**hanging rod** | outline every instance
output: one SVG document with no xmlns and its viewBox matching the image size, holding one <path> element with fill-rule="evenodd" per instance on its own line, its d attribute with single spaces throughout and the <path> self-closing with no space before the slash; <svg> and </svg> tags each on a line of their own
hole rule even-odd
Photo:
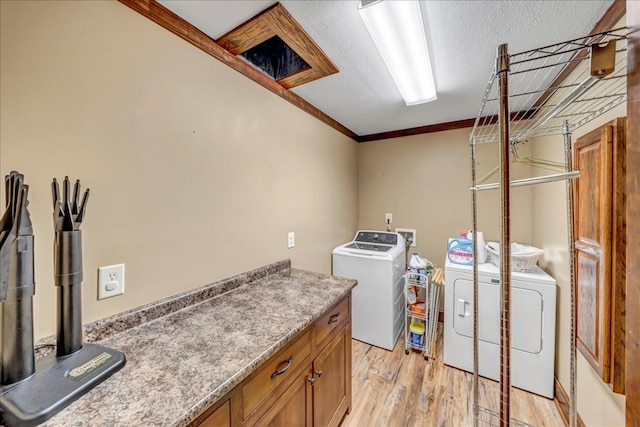
<svg viewBox="0 0 640 427">
<path fill-rule="evenodd" d="M 580 173 L 579 171 L 570 171 L 572 172 L 567 172 L 542 176 L 511 181 L 510 186 L 512 187 L 516 187 L 532 185 L 543 183 L 551 182 L 568 179 L 574 179 L 579 177 Z M 478 185 L 468 188 L 472 191 L 478 191 L 498 189 L 500 188 L 500 183 L 487 184 Z"/>
</svg>

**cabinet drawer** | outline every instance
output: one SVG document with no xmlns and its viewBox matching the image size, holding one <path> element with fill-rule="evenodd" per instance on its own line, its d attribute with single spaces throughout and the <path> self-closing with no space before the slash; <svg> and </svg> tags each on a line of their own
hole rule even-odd
<svg viewBox="0 0 640 427">
<path fill-rule="evenodd" d="M 316 346 L 320 344 L 335 331 L 336 331 L 350 319 L 349 302 L 349 298 L 347 297 L 342 300 L 338 305 L 329 311 L 315 322 L 315 334 L 316 338 L 315 342 Z"/>
<path fill-rule="evenodd" d="M 308 363 L 307 357 L 311 354 L 311 334 L 309 329 L 302 336 L 281 350 L 274 356 L 265 363 L 256 376 L 243 386 L 242 392 L 243 398 L 243 414 L 245 419 L 280 385 L 287 381 L 302 363 Z"/>
</svg>

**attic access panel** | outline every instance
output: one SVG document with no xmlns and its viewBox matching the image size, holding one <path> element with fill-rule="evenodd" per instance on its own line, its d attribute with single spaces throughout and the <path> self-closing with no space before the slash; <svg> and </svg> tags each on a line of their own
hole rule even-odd
<svg viewBox="0 0 640 427">
<path fill-rule="evenodd" d="M 253 47 L 239 55 L 239 56 L 265 73 L 275 80 L 280 80 L 297 72 L 311 68 L 304 60 L 279 37 L 276 35 Z"/>
<path fill-rule="evenodd" d="M 299 24 L 279 2 L 272 6 L 226 34 L 218 39 L 216 43 L 231 53 L 242 58 L 272 78 L 287 89 L 339 72 L 339 70 Z M 280 62 L 279 57 L 285 62 L 281 65 L 276 64 L 277 72 L 271 72 L 274 64 Z"/>
</svg>

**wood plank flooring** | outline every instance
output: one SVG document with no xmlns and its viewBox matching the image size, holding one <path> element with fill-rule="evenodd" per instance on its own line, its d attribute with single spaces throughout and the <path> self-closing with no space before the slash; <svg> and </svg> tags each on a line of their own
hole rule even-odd
<svg viewBox="0 0 640 427">
<path fill-rule="evenodd" d="M 401 426 L 440 427 L 473 426 L 473 378 L 472 374 L 443 365 L 442 328 L 440 324 L 437 345 L 436 357 L 425 361 L 421 354 L 413 352 L 405 354 L 403 337 L 399 339 L 393 352 L 388 351 L 354 340 L 352 352 L 353 362 L 352 403 L 351 412 L 343 419 L 342 427 L 397 427 Z M 511 395 L 512 426 L 560 427 L 564 426 L 553 400 L 513 388 Z M 482 411 L 478 427 L 499 425 L 499 419 L 496 414 L 499 407 L 499 386 L 497 382 L 480 378 L 480 405 L 494 413 Z"/>
</svg>

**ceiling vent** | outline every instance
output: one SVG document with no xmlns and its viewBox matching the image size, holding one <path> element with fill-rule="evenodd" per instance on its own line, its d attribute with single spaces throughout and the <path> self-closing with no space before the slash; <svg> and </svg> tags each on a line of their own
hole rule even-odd
<svg viewBox="0 0 640 427">
<path fill-rule="evenodd" d="M 336 73 L 338 69 L 300 25 L 279 2 L 272 6 L 218 39 L 216 43 L 231 53 L 241 58 L 261 71 L 287 89 Z"/>
</svg>

